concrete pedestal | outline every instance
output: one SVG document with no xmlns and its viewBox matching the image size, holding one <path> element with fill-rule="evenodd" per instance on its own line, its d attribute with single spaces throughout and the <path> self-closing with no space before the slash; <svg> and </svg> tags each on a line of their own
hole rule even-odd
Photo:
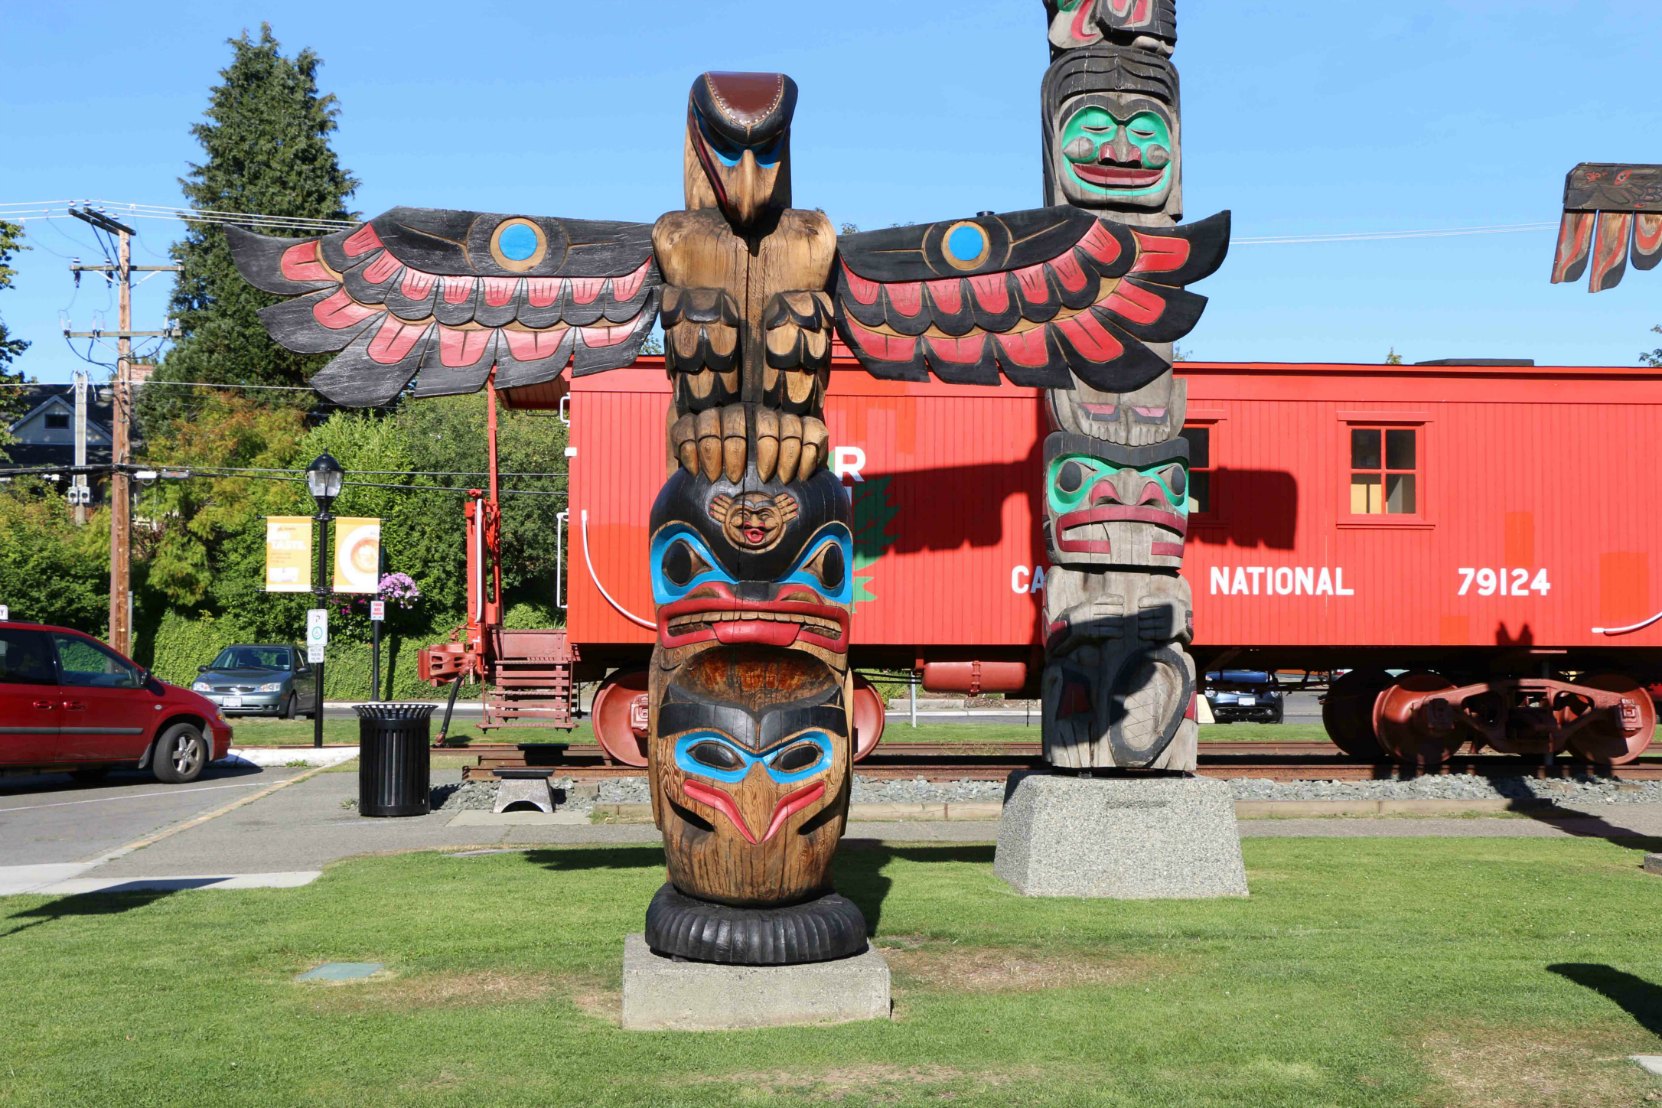
<svg viewBox="0 0 1662 1108">
<path fill-rule="evenodd" d="M 622 1027 L 631 1030 L 726 1030 L 795 1025 L 827 1024 L 891 1018 L 890 974 L 886 961 L 874 951 L 835 961 L 792 966 L 745 967 L 678 961 L 654 954 L 639 934 L 625 938 L 622 1002 Z"/>
<path fill-rule="evenodd" d="M 1131 900 L 1242 897 L 1249 895 L 1231 791 L 1225 782 L 1201 778 L 1083 778 L 1035 773 L 1012 774 L 997 844 L 994 872 L 1022 895 L 1040 897 L 1081 897 Z"/>
</svg>

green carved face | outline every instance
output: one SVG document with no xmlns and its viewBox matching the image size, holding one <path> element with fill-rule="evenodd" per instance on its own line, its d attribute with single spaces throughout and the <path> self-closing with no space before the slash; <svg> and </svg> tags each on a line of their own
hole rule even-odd
<svg viewBox="0 0 1662 1108">
<path fill-rule="evenodd" d="M 1159 112 L 1145 108 L 1119 117 L 1102 105 L 1087 105 L 1077 110 L 1063 125 L 1061 149 L 1070 178 L 1066 186 L 1100 198 L 1122 198 L 1162 196 L 1170 190 L 1174 163 L 1171 123 Z"/>
<path fill-rule="evenodd" d="M 1050 509 L 1060 518 L 1092 507 L 1108 491 L 1100 487 L 1105 483 L 1112 487 L 1111 501 L 1128 508 L 1146 504 L 1148 490 L 1153 486 L 1163 497 L 1164 503 L 1146 505 L 1187 518 L 1190 511 L 1187 467 L 1182 462 L 1172 461 L 1144 469 L 1128 469 L 1086 454 L 1070 453 L 1055 458 L 1049 465 L 1047 485 Z"/>
</svg>

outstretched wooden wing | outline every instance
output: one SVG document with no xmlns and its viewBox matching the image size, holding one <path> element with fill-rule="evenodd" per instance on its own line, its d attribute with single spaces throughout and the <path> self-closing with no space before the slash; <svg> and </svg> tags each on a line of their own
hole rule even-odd
<svg viewBox="0 0 1662 1108">
<path fill-rule="evenodd" d="M 1552 283 L 1574 282 L 1590 269 L 1589 290 L 1595 293 L 1616 287 L 1624 276 L 1630 256 L 1635 269 L 1650 270 L 1662 262 L 1662 166 L 1582 163 L 1568 174 L 1563 212 L 1552 276 Z"/>
<path fill-rule="evenodd" d="M 339 352 L 312 381 L 319 392 L 342 405 L 363 406 L 389 403 L 415 377 L 417 396 L 470 393 L 483 386 L 494 365 L 497 387 L 512 388 L 553 380 L 570 366 L 577 376 L 632 364 L 656 317 L 661 277 L 652 256 L 651 225 L 552 219 L 457 211 L 395 208 L 361 226 L 320 238 L 279 240 L 228 227 L 233 258 L 245 279 L 266 292 L 294 298 L 261 311 L 262 321 L 277 342 L 300 353 Z"/>
<path fill-rule="evenodd" d="M 1072 389 L 1075 377 L 1104 392 L 1123 393 L 1142 387 L 1167 369 L 1170 363 L 1147 344 L 1171 343 L 1191 332 L 1207 301 L 1184 287 L 1215 272 L 1228 253 L 1230 213 L 1161 231 L 1132 227 L 1074 207 L 1057 207 L 842 236 L 834 279 L 838 331 L 868 371 L 879 377 L 925 381 L 930 374 L 953 383 L 998 384 L 1001 376 L 1019 385 Z"/>
</svg>

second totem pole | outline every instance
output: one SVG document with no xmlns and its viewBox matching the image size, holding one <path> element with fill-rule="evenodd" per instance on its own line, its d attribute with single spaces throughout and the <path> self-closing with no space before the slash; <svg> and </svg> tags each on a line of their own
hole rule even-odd
<svg viewBox="0 0 1662 1108">
<path fill-rule="evenodd" d="M 1172 346 L 1154 345 L 1160 359 L 1122 374 L 1112 390 L 1085 384 L 1047 394 L 1051 428 L 1044 450 L 1045 537 L 1052 564 L 1045 599 L 1046 664 L 1042 685 L 1045 756 L 1052 765 L 1071 770 L 1118 769 L 1189 772 L 1196 768 L 1195 666 L 1185 649 L 1193 634 L 1190 586 L 1179 576 L 1190 514 L 1189 452 L 1182 434 L 1188 390 L 1170 369 Z M 1179 77 L 1170 60 L 1176 41 L 1175 0 L 1046 0 L 1052 61 L 1042 83 L 1045 204 L 1081 207 L 1137 227 L 1169 231 L 1183 216 Z"/>
</svg>

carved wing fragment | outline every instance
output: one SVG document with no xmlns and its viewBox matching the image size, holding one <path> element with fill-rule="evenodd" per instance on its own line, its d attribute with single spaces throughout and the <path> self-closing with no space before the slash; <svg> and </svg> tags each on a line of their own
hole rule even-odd
<svg viewBox="0 0 1662 1108">
<path fill-rule="evenodd" d="M 1185 287 L 1215 272 L 1228 253 L 1230 213 L 1164 230 L 1135 228 L 1074 207 L 1057 207 L 842 236 L 833 281 L 838 331 L 867 370 L 877 377 L 975 384 L 998 384 L 1001 376 L 1019 385 L 1072 389 L 1075 377 L 1104 392 L 1123 393 L 1142 387 L 1169 367 L 1167 359 L 1147 345 L 1173 342 L 1191 332 L 1207 301 Z"/>
<path fill-rule="evenodd" d="M 551 381 L 570 367 L 576 376 L 631 365 L 656 319 L 661 278 L 652 255 L 651 225 L 527 217 L 459 211 L 395 208 L 358 227 L 319 238 L 279 240 L 228 227 L 232 256 L 245 279 L 266 292 L 292 298 L 260 312 L 272 338 L 297 353 L 337 353 L 311 383 L 329 399 L 351 407 L 389 403 L 414 378 L 418 397 L 469 393 L 482 388 L 494 365 L 497 387 L 511 388 Z"/>
<path fill-rule="evenodd" d="M 1624 275 L 1629 259 L 1637 270 L 1650 270 L 1662 263 L 1662 166 L 1583 163 L 1568 174 L 1563 212 L 1552 276 L 1552 283 L 1575 282 L 1590 271 L 1589 290 L 1595 293 L 1617 287 Z"/>
</svg>

